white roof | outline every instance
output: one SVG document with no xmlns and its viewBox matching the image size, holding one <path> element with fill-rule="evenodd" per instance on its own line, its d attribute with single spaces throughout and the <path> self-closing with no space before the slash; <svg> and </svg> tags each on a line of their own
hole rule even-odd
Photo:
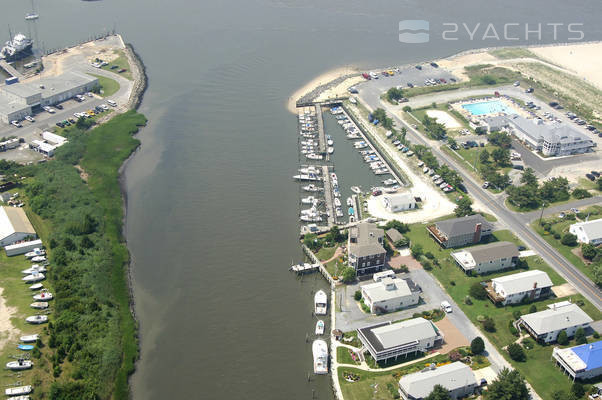
<svg viewBox="0 0 602 400">
<path fill-rule="evenodd" d="M 387 277 L 378 282 L 366 285 L 361 287 L 372 301 L 373 302 L 377 302 L 394 298 L 402 297 L 411 295 L 412 293 L 410 288 L 406 281 L 402 279 L 395 279 Z"/>
<path fill-rule="evenodd" d="M 539 335 L 589 323 L 593 321 L 580 307 L 575 304 L 570 304 L 549 308 L 546 310 L 521 316 L 522 320 Z"/>
<path fill-rule="evenodd" d="M 431 322 L 426 320 L 423 318 L 417 318 L 372 329 L 372 332 L 382 345 L 386 349 L 421 340 L 437 337 L 437 332 Z"/>
<path fill-rule="evenodd" d="M 22 208 L 10 207 L 0 207 L 0 241 L 17 232 L 35 235 L 36 233 L 33 227 L 29 221 Z"/>
<path fill-rule="evenodd" d="M 471 385 L 476 386 L 476 379 L 471 369 L 465 364 L 461 362 L 455 362 L 435 369 L 430 369 L 423 372 L 419 372 L 407 375 L 402 377 L 399 382 L 400 387 L 409 395 L 413 398 L 419 399 L 427 397 L 432 391 L 434 386 L 438 384 L 444 387 L 450 391 Z"/>
<path fill-rule="evenodd" d="M 602 218 L 585 222 L 579 222 L 571 225 L 571 228 L 574 229 L 582 230 L 590 241 L 593 240 L 602 238 Z"/>
<path fill-rule="evenodd" d="M 44 131 L 42 134 L 43 139 L 44 139 L 58 145 L 59 146 L 67 142 L 66 138 L 48 131 Z"/>
<path fill-rule="evenodd" d="M 414 196 L 409 192 L 404 192 L 406 193 L 400 193 L 392 195 L 388 195 L 384 196 L 383 200 L 389 203 L 391 207 L 396 208 L 394 207 L 401 206 L 406 205 L 406 204 L 415 202 Z"/>
<path fill-rule="evenodd" d="M 546 272 L 538 270 L 532 270 L 524 272 L 491 279 L 493 283 L 502 287 L 506 296 L 518 293 L 530 291 L 536 286 L 538 288 L 551 287 L 553 284 Z"/>
</svg>

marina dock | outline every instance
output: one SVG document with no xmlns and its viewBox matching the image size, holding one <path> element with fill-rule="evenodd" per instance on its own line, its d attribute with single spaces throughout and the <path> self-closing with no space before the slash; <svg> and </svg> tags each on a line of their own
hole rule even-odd
<svg viewBox="0 0 602 400">
<path fill-rule="evenodd" d="M 336 219 L 334 203 L 334 197 L 333 195 L 331 181 L 329 167 L 327 166 L 322 166 L 323 173 L 324 193 L 325 199 L 325 203 L 328 214 L 328 227 L 332 226 L 336 224 Z"/>
<path fill-rule="evenodd" d="M 326 139 L 325 134 L 324 124 L 321 105 L 317 103 L 313 106 L 315 106 L 316 116 L 318 128 L 319 152 L 324 155 L 326 160 L 329 160 L 329 157 L 327 153 Z"/>
</svg>

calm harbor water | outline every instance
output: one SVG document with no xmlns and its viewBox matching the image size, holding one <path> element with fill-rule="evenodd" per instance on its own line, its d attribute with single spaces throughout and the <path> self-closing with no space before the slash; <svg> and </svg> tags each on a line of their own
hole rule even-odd
<svg viewBox="0 0 602 400">
<path fill-rule="evenodd" d="M 301 281 L 286 272 L 292 260 L 300 260 L 297 219 L 299 191 L 291 176 L 298 166 L 296 118 L 285 110 L 286 100 L 294 90 L 318 74 L 335 67 L 351 65 L 366 67 L 409 63 L 452 54 L 465 49 L 505 44 L 482 39 L 485 24 L 494 23 L 501 36 L 504 23 L 546 22 L 583 23 L 587 40 L 600 40 L 599 3 L 593 0 L 576 2 L 523 1 L 487 2 L 468 0 L 458 2 L 406 0 L 329 0 L 234 0 L 214 1 L 106 0 L 91 2 L 68 0 L 36 1 L 40 18 L 36 26 L 41 45 L 49 50 L 84 40 L 96 33 L 115 28 L 138 50 L 147 67 L 151 83 L 141 108 L 151 122 L 141 133 L 142 147 L 125 170 L 128 200 L 127 237 L 131 251 L 136 306 L 141 332 L 141 359 L 132 380 L 133 398 L 150 400 L 174 397 L 189 399 L 332 399 L 328 377 L 306 379 L 311 367 L 311 350 L 305 336 L 313 331 L 315 320 L 311 315 L 313 292 L 326 285 L 316 274 Z M 334 132 L 337 147 L 335 155 L 345 188 L 357 183 L 353 175 L 371 174 L 361 162 L 350 163 L 345 154 L 360 159 L 351 145 Z M 0 38 L 7 40 L 7 25 L 14 31 L 29 31 L 22 16 L 29 11 L 29 1 L 4 0 L 0 6 Z M 398 40 L 398 22 L 405 19 L 425 19 L 431 22 L 431 43 L 419 45 L 402 44 Z M 455 42 L 440 39 L 444 22 L 482 26 L 473 40 L 464 32 Z M 552 30 L 543 28 L 542 42 L 553 42 Z M 327 120 L 327 128 L 339 129 Z"/>
</svg>

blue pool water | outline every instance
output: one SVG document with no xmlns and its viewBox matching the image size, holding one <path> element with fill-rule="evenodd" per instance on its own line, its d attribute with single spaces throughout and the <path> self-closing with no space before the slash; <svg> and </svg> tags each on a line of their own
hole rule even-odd
<svg viewBox="0 0 602 400">
<path fill-rule="evenodd" d="M 516 114 L 515 110 L 507 106 L 499 100 L 493 100 L 463 105 L 461 106 L 468 111 L 473 115 L 483 115 L 503 112 L 507 114 Z"/>
</svg>

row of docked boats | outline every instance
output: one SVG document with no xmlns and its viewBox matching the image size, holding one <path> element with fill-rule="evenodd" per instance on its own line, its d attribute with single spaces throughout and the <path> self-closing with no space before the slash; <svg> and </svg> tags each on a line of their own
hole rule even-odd
<svg viewBox="0 0 602 400">
<path fill-rule="evenodd" d="M 301 204 L 310 206 L 312 207 L 300 210 L 300 221 L 305 222 L 322 222 L 323 217 L 326 212 L 322 210 L 323 202 L 319 195 L 324 189 L 317 185 L 325 179 L 322 176 L 322 169 L 320 166 L 310 165 L 306 165 L 299 168 L 299 174 L 294 176 L 293 179 L 302 182 L 313 182 L 308 185 L 303 186 L 302 189 L 306 192 L 312 193 L 310 195 L 301 198 Z"/>
<path fill-rule="evenodd" d="M 323 160 L 323 155 L 319 153 L 319 143 L 317 137 L 318 133 L 317 118 L 314 112 L 310 111 L 299 111 L 298 118 L 299 132 L 301 137 L 300 146 L 300 153 L 305 156 L 306 159 L 311 160 Z"/>
<path fill-rule="evenodd" d="M 331 108 L 331 112 L 337 120 L 337 122 L 345 131 L 347 139 L 360 139 L 361 137 L 360 132 L 358 128 L 353 121 L 351 121 L 347 115 L 342 107 L 339 106 Z"/>
<path fill-rule="evenodd" d="M 321 339 L 315 339 L 312 344 L 313 365 L 314 373 L 317 374 L 328 374 L 328 361 L 329 357 L 328 352 L 328 346 L 325 340 Z M 327 295 L 322 289 L 316 292 L 314 299 L 314 313 L 317 315 L 326 315 L 328 307 L 328 299 Z M 325 324 L 323 320 L 318 320 L 315 327 L 315 335 L 323 335 L 325 331 Z"/>
</svg>

